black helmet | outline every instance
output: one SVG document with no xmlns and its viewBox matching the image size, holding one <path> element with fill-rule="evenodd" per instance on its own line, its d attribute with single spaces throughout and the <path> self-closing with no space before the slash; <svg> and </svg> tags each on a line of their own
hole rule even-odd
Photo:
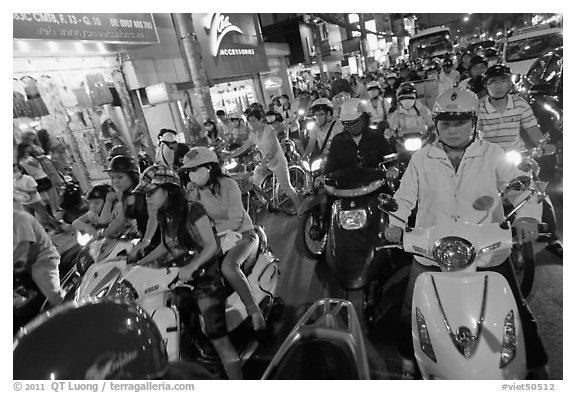
<svg viewBox="0 0 576 393">
<path fill-rule="evenodd" d="M 114 157 L 122 155 L 122 156 L 126 156 L 130 157 L 131 156 L 131 152 L 130 151 L 126 146 L 122 145 L 115 145 L 110 149 L 108 159 L 109 161 L 113 159 Z"/>
<path fill-rule="evenodd" d="M 266 115 L 266 120 L 268 124 L 271 124 L 275 122 L 282 123 L 283 121 L 284 120 L 282 115 L 276 111 L 272 110 L 270 110 L 266 112 L 265 117 Z M 272 119 L 273 117 L 273 121 Z"/>
<path fill-rule="evenodd" d="M 484 57 L 487 58 L 494 57 L 498 57 L 498 52 L 496 49 L 492 48 L 486 48 L 483 53 Z"/>
<path fill-rule="evenodd" d="M 113 191 L 113 189 L 110 185 L 106 184 L 100 184 L 95 186 L 86 194 L 86 198 L 87 200 L 98 199 L 106 199 L 107 194 L 112 191 Z"/>
<path fill-rule="evenodd" d="M 17 334 L 13 344 L 13 378 L 20 380 L 135 379 L 139 380 L 160 378 L 164 376 L 169 366 L 166 350 L 161 333 L 151 317 L 138 306 L 105 298 L 103 299 L 88 299 L 77 302 L 69 302 L 40 315 L 27 325 Z"/>
<path fill-rule="evenodd" d="M 492 66 L 487 69 L 484 75 L 484 82 L 486 83 L 491 78 L 505 76 L 510 76 L 511 74 L 510 68 L 506 66 L 498 64 Z"/>
<path fill-rule="evenodd" d="M 127 156 L 120 155 L 113 158 L 110 163 L 109 168 L 104 171 L 131 173 L 134 173 L 139 176 L 139 169 L 137 163 L 131 158 Z"/>
<path fill-rule="evenodd" d="M 416 98 L 417 94 L 417 90 L 413 82 L 404 82 L 398 87 L 397 94 L 396 94 L 398 99 L 399 99 L 403 97 L 407 97 Z"/>
<path fill-rule="evenodd" d="M 487 60 L 483 56 L 477 55 L 476 55 L 472 57 L 469 63 L 468 69 L 478 64 L 485 64 L 487 67 L 488 63 Z"/>
</svg>

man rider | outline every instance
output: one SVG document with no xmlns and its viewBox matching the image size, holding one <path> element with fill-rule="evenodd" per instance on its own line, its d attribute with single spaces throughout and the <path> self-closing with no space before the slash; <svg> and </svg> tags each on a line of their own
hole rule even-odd
<svg viewBox="0 0 576 393">
<path fill-rule="evenodd" d="M 484 83 L 483 76 L 486 71 L 488 67 L 488 63 L 486 59 L 482 56 L 476 55 L 469 62 L 469 66 L 468 70 L 471 77 L 464 79 L 461 83 L 460 81 L 459 87 L 469 89 L 477 95 L 479 100 L 481 100 L 486 96 L 487 92 Z"/>
<path fill-rule="evenodd" d="M 333 115 L 334 109 L 332 103 L 327 99 L 319 99 L 314 101 L 311 107 L 311 110 L 315 120 L 314 126 L 309 134 L 309 141 L 304 153 L 304 157 L 309 157 L 316 151 L 316 156 L 327 156 L 333 137 L 343 132 L 343 125 L 338 119 L 334 119 Z"/>
<path fill-rule="evenodd" d="M 382 133 L 369 128 L 370 119 L 364 105 L 360 99 L 356 98 L 352 98 L 343 103 L 340 113 L 340 120 L 343 126 L 344 131 L 334 137 L 330 148 L 324 173 L 328 174 L 341 169 L 357 167 L 372 168 L 377 168 L 379 164 L 383 161 L 383 157 L 394 152 Z"/>
<path fill-rule="evenodd" d="M 498 64 L 488 68 L 484 75 L 484 81 L 488 97 L 479 104 L 478 127 L 480 137 L 489 142 L 496 143 L 505 151 L 515 150 L 520 151 L 525 149 L 523 137 L 527 137 L 533 145 L 538 145 L 539 141 L 543 136 L 537 121 L 529 104 L 524 99 L 517 95 L 509 93 L 512 87 L 510 68 Z M 552 235 L 546 248 L 558 256 L 563 257 L 563 246 L 559 239 L 555 214 L 549 197 L 544 200 L 544 220 L 549 224 L 549 230 Z M 555 145 L 545 145 L 544 150 L 548 152 L 555 152 Z"/>
<path fill-rule="evenodd" d="M 386 114 L 390 107 L 386 105 L 386 101 L 381 97 L 381 89 L 380 84 L 376 81 L 371 81 L 367 86 L 367 90 L 370 98 L 366 106 L 367 110 L 370 114 L 370 120 L 372 125 L 378 125 L 379 130 L 383 131 L 386 127 Z"/>
<path fill-rule="evenodd" d="M 404 224 L 397 217 L 406 221 L 414 208 L 418 206 L 415 226 L 425 228 L 448 222 L 482 222 L 487 216 L 491 222 L 500 222 L 505 218 L 499 191 L 502 185 L 525 173 L 506 159 L 504 151 L 496 144 L 488 143 L 476 137 L 476 129 L 478 98 L 471 91 L 459 88 L 452 88 L 440 95 L 434 104 L 433 117 L 437 128 L 439 140 L 423 147 L 413 155 L 399 187 L 394 196 L 398 206 L 395 216 L 390 216 L 390 226 L 384 231 L 388 242 L 397 243 L 402 240 Z M 521 294 L 515 277 L 509 255 L 495 255 L 481 270 L 495 271 L 506 277 L 517 303 L 525 337 L 527 365 L 537 379 L 547 379 L 547 356 L 539 336 L 536 323 Z M 402 307 L 401 320 L 404 325 L 403 336 L 399 343 L 399 351 L 403 359 L 403 371 L 407 379 L 414 375 L 415 368 L 410 324 L 412 307 L 412 294 L 416 277 L 425 271 L 440 271 L 435 262 L 422 257 L 415 257 L 412 264 L 409 283 Z M 519 242 L 533 242 L 538 236 L 538 218 L 540 213 L 536 199 L 532 197 L 518 212 L 514 224 Z M 476 200 L 488 198 L 494 201 L 487 211 L 474 208 Z"/>
<path fill-rule="evenodd" d="M 184 155 L 190 150 L 186 144 L 178 142 L 176 131 L 164 128 L 160 130 L 158 137 L 159 142 L 155 160 L 158 163 L 176 169 L 182 166 L 182 162 Z"/>
</svg>

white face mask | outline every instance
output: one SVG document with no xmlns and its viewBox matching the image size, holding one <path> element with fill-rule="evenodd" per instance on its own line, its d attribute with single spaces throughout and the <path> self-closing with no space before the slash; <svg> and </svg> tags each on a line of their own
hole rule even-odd
<svg viewBox="0 0 576 393">
<path fill-rule="evenodd" d="M 208 181 L 210 173 L 209 169 L 205 167 L 201 167 L 196 170 L 197 171 L 192 171 L 189 173 L 189 177 L 190 181 L 191 181 L 198 186 L 201 187 L 205 186 Z"/>
<path fill-rule="evenodd" d="M 401 106 L 405 109 L 410 109 L 413 107 L 415 103 L 415 99 L 405 99 L 400 101 Z"/>
<path fill-rule="evenodd" d="M 489 60 L 488 63 L 488 67 L 490 67 L 497 64 L 498 62 L 498 60 Z"/>
</svg>

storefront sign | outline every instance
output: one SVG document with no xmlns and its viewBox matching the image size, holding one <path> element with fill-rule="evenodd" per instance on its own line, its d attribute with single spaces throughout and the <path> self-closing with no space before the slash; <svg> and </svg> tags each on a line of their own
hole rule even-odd
<svg viewBox="0 0 576 393">
<path fill-rule="evenodd" d="M 269 90 L 273 90 L 278 89 L 282 86 L 283 82 L 281 77 L 275 76 L 269 76 L 263 80 L 263 83 L 264 89 Z"/>
<path fill-rule="evenodd" d="M 154 20 L 152 14 L 141 13 L 137 14 L 129 13 L 117 14 L 93 13 L 13 13 L 13 38 L 20 39 L 72 40 L 81 40 L 117 43 L 158 43 L 159 41 Z"/>
<path fill-rule="evenodd" d="M 257 19 L 255 14 L 236 14 L 210 13 L 208 14 L 192 14 L 196 34 L 202 50 L 204 66 L 208 75 L 212 79 L 246 75 L 268 71 L 268 64 Z"/>
</svg>

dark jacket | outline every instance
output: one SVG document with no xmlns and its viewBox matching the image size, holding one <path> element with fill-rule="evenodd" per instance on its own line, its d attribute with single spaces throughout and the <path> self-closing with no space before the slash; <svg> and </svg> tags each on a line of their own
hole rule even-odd
<svg viewBox="0 0 576 393">
<path fill-rule="evenodd" d="M 388 154 L 394 153 L 393 149 L 380 131 L 368 129 L 363 131 L 362 136 L 358 145 L 353 139 L 350 133 L 346 131 L 336 135 L 333 139 L 330 148 L 324 173 L 328 174 L 341 169 L 358 167 L 371 168 L 377 168 L 379 163 L 383 161 L 383 157 Z"/>
<path fill-rule="evenodd" d="M 174 165 L 177 169 L 183 165 L 183 159 L 187 152 L 190 150 L 188 146 L 184 143 L 178 143 L 175 153 L 174 160 Z"/>
</svg>

